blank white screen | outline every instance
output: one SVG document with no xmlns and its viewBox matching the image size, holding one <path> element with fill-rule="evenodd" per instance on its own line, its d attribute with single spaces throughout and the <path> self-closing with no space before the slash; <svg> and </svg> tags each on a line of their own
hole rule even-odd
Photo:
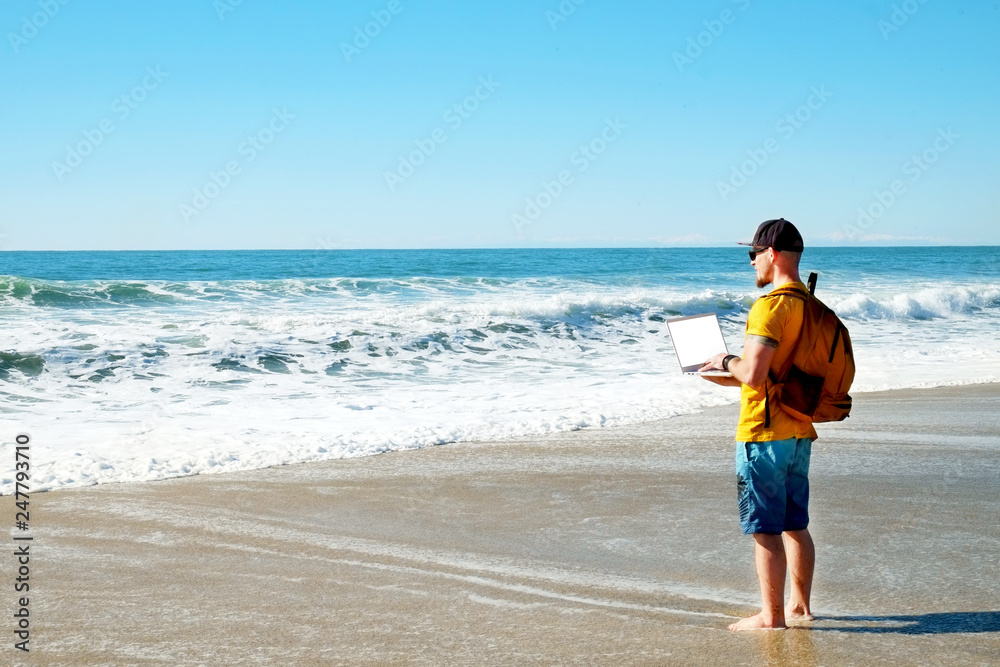
<svg viewBox="0 0 1000 667">
<path fill-rule="evenodd" d="M 669 330 L 682 368 L 703 363 L 713 356 L 726 351 L 726 346 L 715 315 L 707 315 L 702 317 L 668 323 Z"/>
</svg>

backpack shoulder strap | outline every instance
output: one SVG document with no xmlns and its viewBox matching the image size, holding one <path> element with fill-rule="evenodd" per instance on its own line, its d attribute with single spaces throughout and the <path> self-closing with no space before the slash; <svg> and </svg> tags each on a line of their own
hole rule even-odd
<svg viewBox="0 0 1000 667">
<path fill-rule="evenodd" d="M 797 351 L 802 339 L 800 335 L 788 357 L 776 375 L 773 371 L 769 371 L 769 378 L 773 384 L 780 385 L 784 382 L 790 370 L 795 358 Z M 805 306 L 809 305 L 811 301 L 816 301 L 815 297 L 800 290 L 793 287 L 783 287 L 774 290 L 760 298 L 768 298 L 782 296 L 788 296 L 802 300 Z"/>
</svg>

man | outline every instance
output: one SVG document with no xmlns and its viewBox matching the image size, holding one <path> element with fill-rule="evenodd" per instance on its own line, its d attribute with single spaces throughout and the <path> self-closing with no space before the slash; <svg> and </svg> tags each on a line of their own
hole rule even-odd
<svg viewBox="0 0 1000 667">
<path fill-rule="evenodd" d="M 741 412 L 737 430 L 736 462 L 740 517 L 743 533 L 754 535 L 756 568 L 762 595 L 762 612 L 728 626 L 733 631 L 785 628 L 788 621 L 811 621 L 810 598 L 815 556 L 814 546 L 808 530 L 808 472 L 811 444 L 817 435 L 811 423 L 798 420 L 778 408 L 771 377 L 792 354 L 803 323 L 803 300 L 786 296 L 762 297 L 753 304 L 748 317 L 743 357 L 721 354 L 709 360 L 701 370 L 717 369 L 728 370 L 733 377 L 705 376 L 708 380 L 724 385 L 741 387 Z M 750 260 L 756 271 L 757 286 L 791 287 L 807 293 L 798 271 L 803 245 L 802 236 L 790 222 L 780 219 L 766 221 L 759 226 L 750 245 Z M 786 565 L 791 577 L 791 591 L 787 607 L 784 603 Z"/>
</svg>

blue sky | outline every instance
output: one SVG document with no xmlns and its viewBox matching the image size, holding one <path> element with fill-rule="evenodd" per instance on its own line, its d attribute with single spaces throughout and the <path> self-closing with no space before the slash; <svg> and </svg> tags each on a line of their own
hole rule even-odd
<svg viewBox="0 0 1000 667">
<path fill-rule="evenodd" d="M 349 248 L 717 245 L 748 239 L 758 221 L 779 216 L 795 221 L 810 244 L 1000 244 L 996 155 L 1000 155 L 1000 3 L 933 0 L 810 3 L 752 0 L 716 0 L 696 3 L 587 0 L 454 3 L 401 0 L 338 2 L 51 0 L 0 0 L 0 117 L 3 129 L 0 163 L 0 249 Z"/>
</svg>

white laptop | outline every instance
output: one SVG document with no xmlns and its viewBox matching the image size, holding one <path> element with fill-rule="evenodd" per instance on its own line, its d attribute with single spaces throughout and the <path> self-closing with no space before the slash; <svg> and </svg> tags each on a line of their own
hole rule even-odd
<svg viewBox="0 0 1000 667">
<path fill-rule="evenodd" d="M 702 367 L 708 359 L 720 353 L 729 353 L 716 315 L 711 313 L 697 315 L 666 320 L 668 331 L 682 371 L 685 375 L 706 375 L 731 377 L 732 373 L 721 370 L 711 370 L 699 373 L 698 369 Z"/>
</svg>

